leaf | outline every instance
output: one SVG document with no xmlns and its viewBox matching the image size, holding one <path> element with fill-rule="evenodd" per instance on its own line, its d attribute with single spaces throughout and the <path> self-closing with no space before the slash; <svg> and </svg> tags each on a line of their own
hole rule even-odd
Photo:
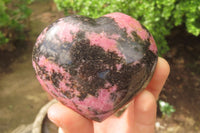
<svg viewBox="0 0 200 133">
<path fill-rule="evenodd" d="M 170 115 L 176 111 L 174 107 L 167 102 L 160 100 L 159 101 L 159 106 L 160 110 L 163 114 L 164 115 L 172 116 Z"/>
</svg>

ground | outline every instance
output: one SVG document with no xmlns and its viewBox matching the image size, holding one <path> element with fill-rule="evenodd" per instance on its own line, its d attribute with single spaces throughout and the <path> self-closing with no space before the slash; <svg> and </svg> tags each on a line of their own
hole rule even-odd
<svg viewBox="0 0 200 133">
<path fill-rule="evenodd" d="M 35 77 L 31 62 L 31 57 L 32 47 L 36 38 L 43 28 L 58 18 L 64 16 L 63 13 L 58 13 L 58 12 L 53 2 L 45 2 L 48 0 L 37 2 L 37 0 L 31 5 L 33 12 L 30 21 L 30 31 L 27 37 L 26 45 L 19 45 L 11 50 L 13 52 L 4 51 L 0 51 L 0 92 L 0 131 L 3 133 L 9 133 L 21 124 L 28 124 L 33 122 L 36 115 L 41 107 L 48 102 L 47 94 L 43 91 Z M 183 25 L 174 29 L 171 35 L 167 37 L 168 43 L 170 47 L 170 51 L 165 55 L 163 57 L 170 63 L 171 72 L 160 96 L 161 99 L 169 103 L 175 107 L 176 111 L 171 117 L 163 117 L 158 112 L 157 125 L 157 133 L 196 133 L 200 132 L 200 112 L 199 114 L 200 106 L 200 53 L 200 37 L 195 37 L 185 32 Z"/>
<path fill-rule="evenodd" d="M 170 51 L 164 56 L 170 64 L 171 71 L 168 79 L 165 85 L 161 94 L 160 99 L 168 102 L 175 107 L 176 111 L 170 118 L 158 118 L 158 121 L 162 122 L 163 128 L 162 132 L 169 130 L 173 130 L 172 133 L 196 133 L 200 132 L 200 115 L 199 111 L 200 107 L 200 63 L 200 37 L 196 37 L 189 34 L 185 31 L 183 25 L 182 27 L 178 27 L 173 30 L 171 36 L 167 37 L 168 43 L 170 47 Z"/>
</svg>

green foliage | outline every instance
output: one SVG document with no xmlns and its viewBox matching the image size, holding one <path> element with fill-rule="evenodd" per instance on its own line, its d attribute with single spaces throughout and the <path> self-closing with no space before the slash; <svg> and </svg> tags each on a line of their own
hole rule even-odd
<svg viewBox="0 0 200 133">
<path fill-rule="evenodd" d="M 0 45 L 6 44 L 10 41 L 18 39 L 23 39 L 23 31 L 25 27 L 25 24 L 27 20 L 31 13 L 31 11 L 28 7 L 28 3 L 29 4 L 33 1 L 31 0 L 0 0 Z"/>
<path fill-rule="evenodd" d="M 173 106 L 168 103 L 161 100 L 159 100 L 159 106 L 161 113 L 162 111 L 163 116 L 168 115 L 166 116 L 171 116 L 172 113 L 176 111 Z"/>
<path fill-rule="evenodd" d="M 66 14 L 74 13 L 90 17 L 96 18 L 108 13 L 115 12 L 121 12 L 129 15 L 139 20 L 153 35 L 157 43 L 160 54 L 165 53 L 169 49 L 166 42 L 165 37 L 166 35 L 170 34 L 170 30 L 174 27 L 180 25 L 185 24 L 188 32 L 194 35 L 198 36 L 200 33 L 200 0 L 143 0 L 54 0 L 57 5 L 58 9 L 64 10 Z"/>
</svg>

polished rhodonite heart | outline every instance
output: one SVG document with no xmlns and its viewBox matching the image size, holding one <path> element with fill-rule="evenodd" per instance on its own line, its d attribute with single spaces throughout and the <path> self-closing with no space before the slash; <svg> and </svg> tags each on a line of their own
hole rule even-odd
<svg viewBox="0 0 200 133">
<path fill-rule="evenodd" d="M 84 116 L 95 121 L 102 121 L 111 115 L 120 108 L 126 104 L 140 91 L 145 88 L 152 76 L 157 62 L 157 48 L 154 39 L 144 26 L 143 26 L 136 20 L 127 15 L 120 13 L 111 13 L 96 19 L 92 19 L 87 17 L 76 15 L 69 16 L 58 20 L 46 28 L 44 30 L 39 36 L 33 50 L 33 66 L 36 72 L 37 78 L 44 89 L 63 104 Z"/>
</svg>

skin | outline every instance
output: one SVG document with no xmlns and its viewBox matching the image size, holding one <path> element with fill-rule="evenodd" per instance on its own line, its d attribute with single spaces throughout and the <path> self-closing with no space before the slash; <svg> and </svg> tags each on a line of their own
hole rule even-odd
<svg viewBox="0 0 200 133">
<path fill-rule="evenodd" d="M 169 74 L 170 70 L 169 65 L 165 59 L 159 57 L 155 72 L 149 84 L 146 89 L 137 95 L 130 103 L 130 104 L 124 113 L 120 117 L 116 117 L 114 114 L 102 122 L 100 123 L 87 119 L 63 105 L 59 103 L 57 103 L 51 106 L 48 111 L 48 115 L 49 119 L 59 127 L 60 127 L 60 133 L 116 133 L 154 133 L 155 131 L 154 125 L 155 126 L 157 106 L 156 102 Z"/>
</svg>

